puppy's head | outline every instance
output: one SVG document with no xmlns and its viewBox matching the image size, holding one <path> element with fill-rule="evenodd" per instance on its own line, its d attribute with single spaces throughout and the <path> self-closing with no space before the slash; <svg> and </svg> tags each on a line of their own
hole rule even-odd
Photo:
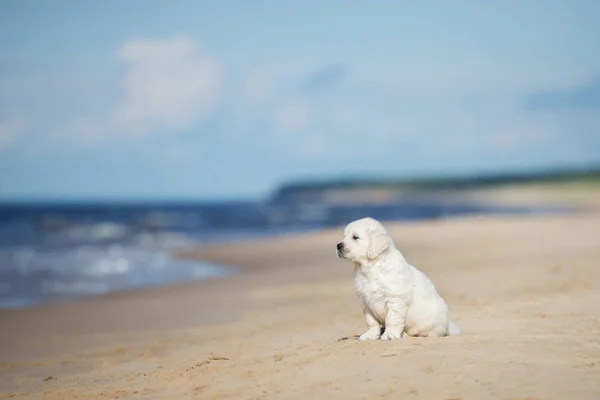
<svg viewBox="0 0 600 400">
<path fill-rule="evenodd" d="M 371 218 L 364 218 L 350 223 L 346 227 L 344 233 L 344 239 L 337 244 L 337 257 L 353 262 L 362 262 L 374 260 L 383 254 L 390 246 L 391 240 L 386 230 L 380 222 Z"/>
</svg>

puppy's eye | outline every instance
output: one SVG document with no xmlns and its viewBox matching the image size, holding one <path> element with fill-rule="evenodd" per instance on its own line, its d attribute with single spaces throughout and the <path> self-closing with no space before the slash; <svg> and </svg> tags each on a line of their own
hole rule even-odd
<svg viewBox="0 0 600 400">
<path fill-rule="evenodd" d="M 356 235 L 353 235 L 352 238 L 353 240 L 357 240 L 360 238 Z"/>
</svg>

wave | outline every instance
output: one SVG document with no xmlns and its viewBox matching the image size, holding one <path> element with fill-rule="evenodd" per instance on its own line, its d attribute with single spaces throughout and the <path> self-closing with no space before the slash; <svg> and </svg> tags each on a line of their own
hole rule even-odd
<svg viewBox="0 0 600 400">
<path fill-rule="evenodd" d="M 422 198 L 415 198 L 378 204 L 356 204 L 316 202 L 255 202 L 220 204 L 154 205 L 24 205 L 0 206 L 0 307 L 11 307 L 61 299 L 67 299 L 139 287 L 215 277 L 234 273 L 235 269 L 194 261 L 172 259 L 169 254 L 174 250 L 212 242 L 225 242 L 259 236 L 286 234 L 343 225 L 352 220 L 368 216 L 383 220 L 407 220 L 437 218 L 453 215 L 490 212 L 515 213 L 547 212 L 552 210 L 491 207 L 483 205 L 434 201 Z"/>
<path fill-rule="evenodd" d="M 235 272 L 234 268 L 214 265 L 208 263 L 190 260 L 180 260 L 171 258 L 168 251 L 150 251 L 137 247 L 113 245 L 107 247 L 99 246 L 83 246 L 71 249 L 41 250 L 29 248 L 0 249 L 0 306 L 14 304 L 30 304 L 42 301 L 65 299 L 102 294 L 113 291 L 223 276 Z"/>
</svg>

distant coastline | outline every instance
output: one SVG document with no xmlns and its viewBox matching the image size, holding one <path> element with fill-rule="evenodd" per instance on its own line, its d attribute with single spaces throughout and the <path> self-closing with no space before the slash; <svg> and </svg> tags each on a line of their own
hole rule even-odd
<svg viewBox="0 0 600 400">
<path fill-rule="evenodd" d="M 600 185 L 600 167 L 573 169 L 559 169 L 534 172 L 526 172 L 483 174 L 465 176 L 443 177 L 409 178 L 405 179 L 393 178 L 384 179 L 378 178 L 336 178 L 322 180 L 314 179 L 298 180 L 283 184 L 273 193 L 269 200 L 276 203 L 385 203 L 408 197 L 416 197 L 434 192 L 439 195 L 510 186 L 525 186 L 534 184 L 551 185 L 579 184 L 586 185 Z"/>
</svg>

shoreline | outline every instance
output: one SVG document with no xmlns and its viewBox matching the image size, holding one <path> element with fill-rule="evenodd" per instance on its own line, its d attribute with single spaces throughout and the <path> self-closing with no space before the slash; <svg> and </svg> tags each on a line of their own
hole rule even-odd
<svg viewBox="0 0 600 400">
<path fill-rule="evenodd" d="M 343 225 L 321 228 L 316 227 L 279 232 L 264 232 L 260 234 L 243 237 L 236 236 L 229 239 L 213 241 L 203 244 L 199 244 L 186 248 L 170 251 L 170 259 L 203 263 L 210 268 L 216 267 L 219 271 L 206 278 L 168 281 L 164 283 L 147 283 L 132 287 L 120 289 L 110 289 L 104 293 L 92 294 L 84 294 L 76 296 L 58 296 L 53 299 L 44 299 L 31 301 L 25 300 L 25 304 L 19 304 L 20 299 L 14 299 L 14 305 L 0 307 L 0 313 L 7 311 L 16 310 L 65 306 L 80 302 L 149 290 L 172 286 L 177 287 L 188 284 L 196 284 L 200 282 L 218 280 L 249 271 L 261 266 L 251 263 L 242 262 L 234 265 L 204 257 L 210 257 L 212 253 L 211 249 L 221 249 L 225 247 L 256 243 L 283 238 L 294 238 L 337 229 L 343 229 Z M 505 197 L 498 201 L 490 196 L 490 190 L 462 192 L 458 194 L 451 191 L 443 191 L 437 201 L 441 203 L 477 205 L 485 210 L 478 212 L 461 212 L 454 214 L 418 218 L 381 220 L 387 224 L 406 224 L 440 220 L 441 219 L 456 219 L 483 216 L 518 216 L 549 215 L 571 213 L 588 212 L 594 209 L 588 204 L 568 204 L 564 201 L 558 201 L 532 202 L 522 198 L 515 201 Z"/>
</svg>

